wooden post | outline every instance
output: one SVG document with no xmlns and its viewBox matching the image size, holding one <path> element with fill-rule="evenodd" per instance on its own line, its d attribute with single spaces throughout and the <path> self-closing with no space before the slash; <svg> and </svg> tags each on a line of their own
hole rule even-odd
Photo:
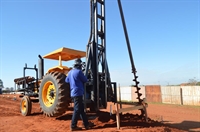
<svg viewBox="0 0 200 132">
<path fill-rule="evenodd" d="M 120 129 L 120 117 L 119 112 L 118 103 L 115 104 L 116 112 L 116 119 L 117 125 L 117 129 Z"/>
<path fill-rule="evenodd" d="M 120 109 L 122 109 L 121 98 L 121 92 L 120 83 L 119 85 L 119 99 L 120 105 Z"/>
<path fill-rule="evenodd" d="M 183 105 L 183 99 L 182 88 L 180 88 L 180 95 L 181 105 Z"/>
<path fill-rule="evenodd" d="M 148 122 L 148 117 L 147 112 L 146 105 L 147 104 L 143 103 L 143 109 L 145 113 L 145 121 Z"/>
</svg>

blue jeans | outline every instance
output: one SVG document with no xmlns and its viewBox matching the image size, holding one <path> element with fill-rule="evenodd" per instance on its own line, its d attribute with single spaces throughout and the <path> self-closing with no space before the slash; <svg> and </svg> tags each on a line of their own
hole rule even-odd
<svg viewBox="0 0 200 132">
<path fill-rule="evenodd" d="M 77 97 L 73 97 L 74 105 L 74 110 L 72 118 L 71 127 L 72 128 L 76 127 L 77 126 L 77 122 L 80 115 L 81 120 L 82 118 L 83 124 L 85 127 L 88 126 L 89 122 L 88 124 L 88 120 L 85 112 L 84 109 L 83 96 L 75 96 Z"/>
</svg>

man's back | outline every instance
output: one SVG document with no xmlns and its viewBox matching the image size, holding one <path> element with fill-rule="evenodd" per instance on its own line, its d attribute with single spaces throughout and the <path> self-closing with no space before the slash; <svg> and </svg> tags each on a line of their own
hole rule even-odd
<svg viewBox="0 0 200 132">
<path fill-rule="evenodd" d="M 87 79 L 84 75 L 80 69 L 75 68 L 71 70 L 70 70 L 68 74 L 68 76 L 67 76 L 65 81 L 70 84 L 71 97 L 80 96 L 82 96 L 84 93 L 84 83 L 87 82 Z"/>
</svg>

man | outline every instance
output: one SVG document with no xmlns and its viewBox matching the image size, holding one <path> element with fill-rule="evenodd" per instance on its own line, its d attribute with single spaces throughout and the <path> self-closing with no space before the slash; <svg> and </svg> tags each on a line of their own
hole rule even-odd
<svg viewBox="0 0 200 132">
<path fill-rule="evenodd" d="M 88 82 L 87 81 L 87 79 L 84 75 L 81 69 L 82 65 L 82 63 L 81 59 L 76 59 L 75 62 L 74 67 L 73 69 L 69 71 L 68 75 L 65 80 L 65 82 L 70 84 L 70 93 L 72 98 L 74 102 L 74 110 L 72 118 L 71 126 L 71 130 L 79 130 L 83 129 L 77 126 L 77 122 L 79 117 L 80 116 L 83 122 L 85 129 L 89 129 L 89 123 L 85 112 L 84 111 L 83 97 L 84 93 L 84 83 Z"/>
</svg>

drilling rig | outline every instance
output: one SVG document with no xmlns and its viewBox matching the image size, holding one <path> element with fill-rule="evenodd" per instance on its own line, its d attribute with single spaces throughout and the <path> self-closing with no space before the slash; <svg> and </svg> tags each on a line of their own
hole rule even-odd
<svg viewBox="0 0 200 132">
<path fill-rule="evenodd" d="M 72 69 L 69 67 L 62 65 L 62 61 L 68 61 L 76 59 L 85 57 L 86 59 L 83 64 L 84 74 L 88 78 L 88 82 L 85 84 L 84 99 L 85 109 L 89 108 L 89 111 L 98 111 L 101 109 L 107 108 L 107 102 L 112 102 L 117 103 L 117 83 L 111 81 L 108 65 L 106 57 L 107 50 L 106 49 L 106 28 L 105 5 L 105 0 L 90 0 L 90 34 L 88 42 L 86 47 L 86 51 L 87 52 L 63 47 L 43 56 L 39 55 L 38 69 L 36 65 L 32 68 L 28 67 L 25 65 L 23 73 L 23 77 L 14 79 L 15 84 L 19 87 L 22 86 L 23 93 L 19 96 L 23 98 L 20 105 L 22 115 L 27 116 L 31 114 L 32 102 L 39 102 L 41 109 L 46 116 L 53 117 L 61 115 L 68 109 L 69 104 L 71 101 L 69 85 L 64 82 L 68 72 Z M 142 94 L 139 91 L 139 82 L 137 79 L 136 70 L 133 59 L 129 40 L 124 17 L 121 2 L 122 1 L 118 0 L 119 10 L 121 17 L 122 23 L 127 44 L 127 47 L 132 68 L 133 78 L 135 85 L 138 102 L 138 104 L 142 104 L 143 100 L 140 98 Z M 49 59 L 58 60 L 59 64 L 60 65 L 50 68 L 44 76 L 44 58 Z M 26 76 L 25 72 L 27 69 L 36 70 L 36 77 Z M 145 114 L 144 109 L 141 109 L 141 114 Z"/>
</svg>

